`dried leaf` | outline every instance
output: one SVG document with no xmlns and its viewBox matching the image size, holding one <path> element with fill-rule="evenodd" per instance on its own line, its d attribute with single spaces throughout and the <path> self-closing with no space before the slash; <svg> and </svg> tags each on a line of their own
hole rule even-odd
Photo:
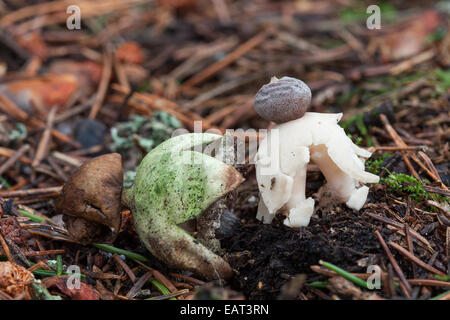
<svg viewBox="0 0 450 320">
<path fill-rule="evenodd" d="M 97 291 L 91 286 L 85 283 L 80 282 L 80 288 L 71 288 L 67 286 L 68 281 L 67 277 L 50 277 L 43 280 L 43 284 L 48 288 L 55 287 L 64 294 L 68 296 L 73 300 L 99 300 L 99 295 Z"/>
<path fill-rule="evenodd" d="M 427 37 L 436 30 L 440 22 L 438 14 L 434 11 L 428 11 L 419 16 L 407 21 L 400 26 L 400 30 L 393 32 L 391 32 L 375 40 L 381 52 L 382 60 L 385 62 L 407 58 L 419 53 L 425 48 Z"/>
<path fill-rule="evenodd" d="M 69 74 L 62 74 L 58 75 L 52 74 L 44 76 L 40 76 L 30 79 L 13 81 L 0 86 L 0 91 L 9 98 L 23 110 L 30 113 L 34 112 L 42 119 L 46 118 L 52 107 L 56 107 L 59 112 L 70 98 L 75 93 L 79 86 L 77 78 L 73 75 Z"/>
<path fill-rule="evenodd" d="M 59 60 L 52 63 L 49 67 L 49 73 L 56 74 L 71 74 L 75 76 L 78 80 L 80 85 L 80 89 L 83 94 L 90 94 L 96 90 L 101 79 L 103 65 L 99 63 L 87 60 L 83 61 Z"/>
</svg>

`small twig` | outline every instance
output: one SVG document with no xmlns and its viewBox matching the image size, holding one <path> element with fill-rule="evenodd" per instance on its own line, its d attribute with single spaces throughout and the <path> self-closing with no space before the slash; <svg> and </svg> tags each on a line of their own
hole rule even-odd
<svg viewBox="0 0 450 320">
<path fill-rule="evenodd" d="M 411 58 L 401 62 L 391 69 L 390 73 L 393 75 L 397 75 L 410 69 L 414 66 L 422 63 L 432 59 L 435 55 L 435 53 L 436 53 L 434 49 L 430 49 L 430 50 L 423 52 L 419 54 L 415 55 Z"/>
<path fill-rule="evenodd" d="M 37 167 L 43 159 L 47 156 L 49 148 L 49 145 L 51 141 L 51 132 L 53 125 L 54 120 L 56 111 L 56 107 L 52 108 L 49 114 L 47 122 L 46 127 L 43 133 L 36 152 L 34 159 L 32 163 L 32 167 Z"/>
<path fill-rule="evenodd" d="M 95 93 L 85 102 L 73 107 L 62 113 L 56 116 L 55 119 L 54 123 L 59 123 L 64 121 L 72 117 L 89 109 L 94 102 L 96 97 Z"/>
<path fill-rule="evenodd" d="M 13 260 L 10 251 L 9 247 L 6 242 L 1 233 L 0 234 L 0 243 L 6 256 L 9 261 L 13 262 Z"/>
<path fill-rule="evenodd" d="M 432 161 L 424 152 L 420 151 L 418 153 L 420 157 L 424 160 L 426 164 L 429 168 L 434 174 L 437 179 L 437 181 L 441 184 L 441 188 L 448 190 L 448 189 L 442 181 L 438 171 L 434 165 Z"/>
<path fill-rule="evenodd" d="M 408 247 L 408 249 L 411 254 L 413 254 L 414 250 L 414 248 L 410 235 L 409 227 L 406 223 L 404 228 L 405 232 L 406 240 Z M 414 277 L 417 277 L 417 269 L 415 264 L 413 263 L 411 263 Z"/>
<path fill-rule="evenodd" d="M 43 260 L 39 261 L 35 264 L 26 270 L 30 271 L 28 272 L 33 272 L 38 269 L 46 269 L 44 268 L 50 269 L 47 264 L 46 262 L 42 261 Z"/>
<path fill-rule="evenodd" d="M 158 271 L 154 269 L 153 270 L 153 276 L 164 285 L 173 293 L 177 291 L 176 287 L 173 284 L 170 280 L 166 278 L 163 274 Z"/>
<path fill-rule="evenodd" d="M 413 262 L 424 269 L 435 274 L 442 275 L 440 276 L 445 276 L 445 273 L 444 273 L 437 269 L 427 264 L 415 256 L 398 244 L 391 241 L 389 244 L 391 246 L 395 249 L 401 254 L 405 257 L 412 262 Z"/>
<path fill-rule="evenodd" d="M 152 276 L 153 275 L 151 271 L 148 271 L 141 277 L 137 280 L 133 286 L 128 292 L 126 295 L 127 298 L 133 298 L 138 292 L 147 282 Z"/>
<path fill-rule="evenodd" d="M 0 197 L 7 198 L 19 198 L 33 196 L 44 195 L 48 196 L 57 197 L 62 189 L 61 185 L 58 187 L 50 187 L 46 188 L 30 189 L 24 190 L 8 191 L 0 192 Z"/>
<path fill-rule="evenodd" d="M 404 147 L 394 146 L 377 146 L 379 147 L 375 147 L 369 148 L 369 152 L 371 148 L 374 151 L 408 151 L 421 150 L 427 147 L 425 146 L 408 146 Z"/>
<path fill-rule="evenodd" d="M 185 82 L 182 86 L 182 91 L 191 88 L 209 78 L 224 68 L 238 59 L 257 46 L 265 40 L 269 32 L 263 31 L 250 39 L 241 45 L 225 57 L 219 61 L 211 65 L 199 73 L 195 75 Z"/>
<path fill-rule="evenodd" d="M 0 168 L 0 175 L 1 175 L 5 172 L 19 160 L 26 152 L 30 147 L 30 145 L 29 144 L 25 144 L 16 151 Z"/>
<path fill-rule="evenodd" d="M 408 282 L 412 285 L 432 286 L 437 287 L 450 287 L 450 283 L 447 281 L 436 280 L 428 279 L 408 279 Z"/>
<path fill-rule="evenodd" d="M 155 297 L 149 298 L 145 300 L 164 300 L 176 297 L 178 297 L 189 292 L 189 290 L 187 289 L 181 289 L 183 290 L 176 291 L 172 293 Z"/>
<path fill-rule="evenodd" d="M 368 212 L 367 215 L 371 217 L 380 222 L 385 223 L 394 227 L 400 230 L 404 229 L 404 224 L 400 223 L 388 218 L 384 217 Z M 412 229 L 410 229 L 410 232 L 413 237 L 421 243 L 424 244 L 427 249 L 432 253 L 436 252 L 435 251 L 431 246 L 427 239 L 426 239 L 421 235 L 419 233 Z"/>
<path fill-rule="evenodd" d="M 81 166 L 83 163 L 83 162 L 76 158 L 62 153 L 57 151 L 52 152 L 52 156 L 56 159 L 64 162 L 72 166 L 77 167 Z"/>
<path fill-rule="evenodd" d="M 434 187 L 425 185 L 423 187 L 426 191 L 434 193 L 443 195 L 447 197 L 450 197 L 450 191 L 443 189 L 442 189 L 438 187 Z"/>
<path fill-rule="evenodd" d="M 378 239 L 390 262 L 398 276 L 400 280 L 401 285 L 401 289 L 402 289 L 407 298 L 410 298 L 412 289 L 406 278 L 403 273 L 403 272 L 387 246 L 382 236 L 378 230 L 374 231 Z"/>
<path fill-rule="evenodd" d="M 5 157 L 11 158 L 16 152 L 15 150 L 3 147 L 0 147 L 0 156 Z M 32 160 L 24 156 L 20 156 L 18 160 L 23 163 L 29 165 L 32 163 Z"/>
<path fill-rule="evenodd" d="M 56 162 L 52 157 L 47 157 L 47 160 L 50 165 L 54 170 L 58 176 L 61 180 L 61 181 L 65 182 L 67 179 L 67 177 L 63 170 Z"/>
<path fill-rule="evenodd" d="M 446 250 L 447 268 L 447 274 L 450 274 L 450 227 L 447 227 L 446 230 Z"/>
<path fill-rule="evenodd" d="M 193 284 L 201 286 L 205 284 L 205 282 L 195 278 L 188 276 L 176 273 L 169 273 L 169 275 L 179 280 L 181 280 L 192 283 Z"/>
<path fill-rule="evenodd" d="M 103 103 L 108 87 L 111 78 L 112 70 L 112 54 L 108 49 L 104 54 L 104 62 L 102 72 L 102 76 L 94 103 L 92 105 L 91 110 L 89 115 L 89 119 L 95 119 Z"/>
<path fill-rule="evenodd" d="M 412 160 L 424 170 L 428 175 L 433 180 L 437 182 L 439 182 L 440 178 L 437 178 L 435 174 L 426 166 L 422 162 L 414 153 L 411 153 L 410 155 Z"/>
<path fill-rule="evenodd" d="M 136 261 L 136 262 L 149 271 L 151 271 L 155 279 L 160 282 L 172 293 L 177 291 L 176 287 L 173 284 L 173 283 L 162 274 L 158 271 L 154 269 L 139 261 Z M 179 297 L 179 299 L 183 299 L 183 297 Z"/>
<path fill-rule="evenodd" d="M 129 267 L 116 253 L 115 255 L 114 253 L 113 258 L 118 265 L 123 269 L 133 283 L 137 282 L 136 281 L 136 277 L 132 270 Z"/>
<path fill-rule="evenodd" d="M 179 288 L 183 289 L 187 289 L 192 290 L 194 287 L 191 285 L 187 283 L 181 282 L 175 282 L 173 283 L 176 288 L 179 289 Z"/>
<path fill-rule="evenodd" d="M 85 156 L 98 153 L 102 151 L 104 148 L 104 146 L 102 145 L 96 145 L 88 148 L 72 151 L 67 154 L 70 156 Z"/>
<path fill-rule="evenodd" d="M 128 91 L 132 90 L 131 89 L 125 70 L 122 64 L 116 56 L 114 58 L 114 69 L 118 80 L 122 87 Z"/>
<path fill-rule="evenodd" d="M 398 134 L 393 127 L 392 127 L 387 118 L 384 114 L 380 114 L 380 118 L 382 121 L 386 129 L 393 140 L 398 147 L 408 147 L 401 137 Z M 400 151 L 402 155 L 404 161 L 409 170 L 414 177 L 420 181 L 421 180 L 418 174 L 412 165 L 405 151 Z"/>
<path fill-rule="evenodd" d="M 65 252 L 65 249 L 56 249 L 54 250 L 44 250 L 32 252 L 29 252 L 25 253 L 25 256 L 30 257 L 39 256 L 52 255 L 56 255 L 61 254 Z"/>
</svg>

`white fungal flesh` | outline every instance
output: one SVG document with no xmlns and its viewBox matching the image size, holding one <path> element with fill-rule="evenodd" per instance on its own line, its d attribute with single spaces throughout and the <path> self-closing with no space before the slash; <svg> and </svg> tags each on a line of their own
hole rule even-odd
<svg viewBox="0 0 450 320">
<path fill-rule="evenodd" d="M 368 192 L 368 187 L 359 185 L 363 183 L 376 183 L 380 180 L 378 176 L 365 171 L 364 166 L 364 158 L 369 158 L 371 153 L 355 145 L 338 124 L 343 114 L 327 114 L 307 112 L 302 118 L 278 125 L 271 129 L 266 137 L 260 144 L 256 158 L 256 174 L 261 197 L 257 218 L 264 221 L 264 223 L 270 223 L 276 212 L 285 205 L 289 212 L 289 217 L 284 221 L 285 225 L 293 227 L 307 226 L 314 211 L 314 199 L 305 197 L 305 189 L 307 166 L 309 162 L 316 164 L 325 176 L 327 182 L 324 187 L 336 194 L 338 198 L 350 208 L 358 210 L 364 205 Z"/>
</svg>

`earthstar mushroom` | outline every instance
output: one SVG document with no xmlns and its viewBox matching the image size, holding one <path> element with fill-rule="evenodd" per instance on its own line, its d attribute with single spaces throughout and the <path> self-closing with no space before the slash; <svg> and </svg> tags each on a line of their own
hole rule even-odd
<svg viewBox="0 0 450 320">
<path fill-rule="evenodd" d="M 232 269 L 227 262 L 180 227 L 181 224 L 198 217 L 208 208 L 228 193 L 236 188 L 243 180 L 242 176 L 231 166 L 215 158 L 196 151 L 196 147 L 212 143 L 223 137 L 219 135 L 204 133 L 193 133 L 178 136 L 170 139 L 161 144 L 146 155 L 139 166 L 133 186 L 123 191 L 123 202 L 132 210 L 134 226 L 139 237 L 148 250 L 155 256 L 171 267 L 191 271 L 208 279 L 223 278 L 228 278 L 232 276 Z"/>
<path fill-rule="evenodd" d="M 305 197 L 305 187 L 308 162 L 316 164 L 324 175 L 327 182 L 318 194 L 332 194 L 340 202 L 344 202 L 350 208 L 358 210 L 365 204 L 369 189 L 362 183 L 375 183 L 379 182 L 379 177 L 364 170 L 364 161 L 371 156 L 371 153 L 355 145 L 338 123 L 342 117 L 342 113 L 330 114 L 306 112 L 302 117 L 279 124 L 272 128 L 260 144 L 256 157 L 256 175 L 261 196 L 258 211 L 257 218 L 265 223 L 270 223 L 278 210 L 285 206 L 289 213 L 283 224 L 292 227 L 307 226 L 314 211 L 314 199 Z M 282 117 L 276 115 L 277 111 L 287 115 L 298 113 L 298 107 L 293 103 L 286 103 L 286 101 L 301 101 L 302 109 L 306 108 L 303 101 L 310 101 L 310 91 L 304 90 L 304 99 L 299 99 L 295 90 L 290 91 L 286 87 L 291 83 L 295 88 L 295 82 L 291 81 L 284 86 L 274 88 L 265 107 L 265 114 L 272 116 L 268 120 L 279 121 Z M 273 116 L 268 110 L 270 104 L 273 108 Z M 282 96 L 294 92 L 292 98 Z M 257 106 L 259 100 L 255 99 L 255 110 Z"/>
</svg>

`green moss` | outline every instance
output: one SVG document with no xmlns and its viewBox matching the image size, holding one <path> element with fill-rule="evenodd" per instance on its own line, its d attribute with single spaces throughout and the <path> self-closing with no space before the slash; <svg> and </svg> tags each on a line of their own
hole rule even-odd
<svg viewBox="0 0 450 320">
<path fill-rule="evenodd" d="M 436 76 L 439 83 L 438 86 L 438 91 L 439 93 L 443 93 L 447 91 L 450 87 L 450 70 L 445 70 L 447 71 L 441 70 L 440 69 L 435 71 Z"/>
<path fill-rule="evenodd" d="M 381 172 L 382 167 L 381 166 L 388 157 L 392 155 L 389 153 L 385 153 L 380 156 L 376 158 L 374 157 L 366 161 L 365 165 L 366 167 L 369 171 L 370 172 L 374 174 L 379 175 Z"/>
<path fill-rule="evenodd" d="M 398 173 L 400 174 L 394 174 L 390 173 L 387 178 L 382 178 L 380 182 L 387 184 L 389 191 L 410 195 L 415 201 L 420 201 L 428 198 L 428 193 L 423 187 L 421 183 L 414 177 L 409 175 Z"/>
<path fill-rule="evenodd" d="M 341 122 L 341 126 L 343 127 L 346 132 L 355 130 L 356 129 L 359 134 L 366 140 L 366 145 L 368 146 L 372 146 L 374 145 L 372 140 L 369 134 L 368 129 L 364 122 L 363 118 L 363 114 L 356 114 L 348 119 Z M 358 145 L 362 142 L 360 140 L 359 143 L 355 143 Z"/>
<path fill-rule="evenodd" d="M 426 191 L 421 182 L 414 177 L 406 174 L 395 174 L 389 173 L 388 178 L 381 178 L 381 183 L 387 184 L 389 191 L 401 194 L 408 194 L 413 200 L 417 202 L 426 200 L 430 199 L 440 202 L 450 201 L 450 198 L 440 195 Z"/>
<path fill-rule="evenodd" d="M 443 39 L 445 39 L 444 38 L 446 34 L 446 29 L 443 27 L 438 27 L 434 32 L 427 36 L 427 42 L 431 43 L 439 41 Z"/>
</svg>

